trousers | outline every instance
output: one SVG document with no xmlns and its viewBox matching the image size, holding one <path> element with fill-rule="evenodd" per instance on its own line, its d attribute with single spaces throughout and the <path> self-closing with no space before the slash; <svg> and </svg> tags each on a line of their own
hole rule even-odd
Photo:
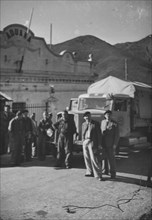
<svg viewBox="0 0 152 220">
<path fill-rule="evenodd" d="M 84 140 L 83 143 L 83 152 L 84 160 L 86 168 L 86 174 L 93 174 L 95 178 L 100 177 L 98 178 L 102 177 L 102 172 L 101 165 L 99 161 L 97 156 L 94 153 L 94 149 L 93 142 L 90 140 Z"/>
<path fill-rule="evenodd" d="M 106 154 L 107 158 L 105 159 L 105 163 L 106 167 L 105 167 L 107 170 L 108 172 L 108 162 L 110 166 L 110 173 L 111 175 L 115 175 L 116 173 L 116 167 L 115 156 L 114 149 L 112 147 L 108 147 L 107 145 L 106 150 Z"/>
<path fill-rule="evenodd" d="M 25 138 L 25 155 L 26 161 L 30 161 L 31 160 L 32 152 L 32 145 L 31 138 Z"/>
<path fill-rule="evenodd" d="M 62 163 L 65 163 L 65 166 L 71 166 L 72 158 L 72 153 L 73 137 L 71 136 L 59 135 L 57 150 L 57 163 L 58 165 L 62 165 Z"/>
<path fill-rule="evenodd" d="M 21 158 L 23 147 L 23 137 L 21 135 L 17 135 L 19 136 L 12 137 L 11 153 L 11 164 L 14 165 L 20 165 L 22 158 Z"/>
<path fill-rule="evenodd" d="M 41 160 L 45 160 L 46 156 L 46 144 L 47 136 L 45 134 L 41 133 L 39 136 L 38 141 L 38 153 L 37 151 L 38 155 L 38 159 Z"/>
</svg>

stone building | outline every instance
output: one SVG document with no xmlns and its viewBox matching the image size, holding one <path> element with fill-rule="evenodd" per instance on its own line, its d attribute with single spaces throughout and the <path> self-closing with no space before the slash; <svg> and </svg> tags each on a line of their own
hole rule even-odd
<svg viewBox="0 0 152 220">
<path fill-rule="evenodd" d="M 26 26 L 18 24 L 13 24 L 4 28 L 0 33 L 0 47 L 1 51 L 0 56 L 0 90 L 13 98 L 12 108 L 14 111 L 20 108 L 28 108 L 30 113 L 36 111 L 38 121 L 40 119 L 45 108 L 53 112 L 54 118 L 58 111 L 65 109 L 69 104 L 70 98 L 75 98 L 80 94 L 85 93 L 89 85 L 94 82 L 92 65 L 89 61 L 83 62 L 76 60 L 73 54 L 65 51 L 62 55 L 54 53 L 48 46 L 43 38 L 35 36 L 31 30 L 28 31 Z"/>
</svg>

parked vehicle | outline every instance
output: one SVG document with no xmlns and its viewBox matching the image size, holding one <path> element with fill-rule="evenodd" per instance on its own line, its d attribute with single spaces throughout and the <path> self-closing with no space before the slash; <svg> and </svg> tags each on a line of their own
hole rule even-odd
<svg viewBox="0 0 152 220">
<path fill-rule="evenodd" d="M 81 128 L 83 121 L 83 115 L 85 111 L 90 111 L 94 120 L 101 122 L 104 116 L 103 115 L 106 110 L 110 110 L 113 112 L 112 116 L 119 124 L 120 135 L 119 146 L 117 146 L 121 148 L 126 147 L 148 147 L 151 145 L 150 142 L 152 123 L 152 108 L 151 104 L 152 98 L 152 87 L 148 85 L 142 83 L 136 82 L 130 82 L 121 80 L 115 77 L 109 77 L 106 78 L 91 85 L 88 89 L 87 93 L 81 95 L 77 98 L 71 99 L 70 102 L 69 113 L 74 115 L 74 119 L 76 124 L 78 135 L 77 139 L 74 144 L 74 148 L 77 152 L 82 150 Z"/>
</svg>

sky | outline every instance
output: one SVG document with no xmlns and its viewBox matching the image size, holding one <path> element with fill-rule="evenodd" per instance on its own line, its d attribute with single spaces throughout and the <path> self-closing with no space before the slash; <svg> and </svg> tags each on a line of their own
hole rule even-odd
<svg viewBox="0 0 152 220">
<path fill-rule="evenodd" d="M 151 34 L 152 34 L 152 0 L 88 0 L 34 0 L 0 0 L 0 30 L 11 24 L 18 23 L 27 26 L 29 25 L 30 18 L 33 10 L 33 14 L 30 27 L 35 36 L 44 38 L 47 43 L 58 44 L 77 37 L 87 35 L 92 35 L 108 43 L 112 44 L 137 41 Z M 50 27 L 52 23 L 52 33 Z"/>
</svg>

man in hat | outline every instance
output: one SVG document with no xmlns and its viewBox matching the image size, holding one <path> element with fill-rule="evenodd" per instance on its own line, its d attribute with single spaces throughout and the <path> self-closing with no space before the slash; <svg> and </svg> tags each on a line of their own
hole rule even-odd
<svg viewBox="0 0 152 220">
<path fill-rule="evenodd" d="M 23 148 L 24 138 L 24 127 L 22 118 L 22 114 L 21 111 L 18 111 L 16 114 L 16 115 L 9 123 L 8 129 L 11 135 L 12 140 L 11 151 L 11 165 L 14 166 L 19 166 L 21 162 L 21 157 Z"/>
<path fill-rule="evenodd" d="M 57 162 L 56 166 L 59 167 L 60 167 L 64 164 L 65 165 L 67 169 L 71 168 L 72 156 L 73 140 L 73 136 L 76 132 L 76 128 L 74 120 L 70 116 L 66 110 L 65 109 L 62 113 L 62 117 L 54 124 L 55 129 L 59 130 L 58 131 L 57 148 Z"/>
<path fill-rule="evenodd" d="M 102 141 L 102 145 L 105 150 L 106 154 L 105 165 L 105 173 L 108 174 L 108 162 L 110 166 L 110 170 L 111 178 L 114 179 L 116 178 L 116 168 L 115 155 L 115 151 L 118 144 L 119 138 L 119 130 L 118 123 L 112 119 L 112 111 L 108 110 L 104 113 L 104 115 L 105 119 L 101 121 L 101 125 Z"/>
<path fill-rule="evenodd" d="M 101 147 L 101 136 L 100 125 L 98 122 L 91 119 L 91 113 L 89 112 L 85 112 L 83 116 L 83 117 L 85 121 L 82 125 L 82 132 L 83 150 L 83 154 L 86 168 L 86 172 L 85 176 L 88 177 L 94 176 L 96 178 L 101 181 L 103 180 L 102 177 L 102 172 L 101 165 L 98 159 L 98 156 L 99 150 Z"/>
</svg>

